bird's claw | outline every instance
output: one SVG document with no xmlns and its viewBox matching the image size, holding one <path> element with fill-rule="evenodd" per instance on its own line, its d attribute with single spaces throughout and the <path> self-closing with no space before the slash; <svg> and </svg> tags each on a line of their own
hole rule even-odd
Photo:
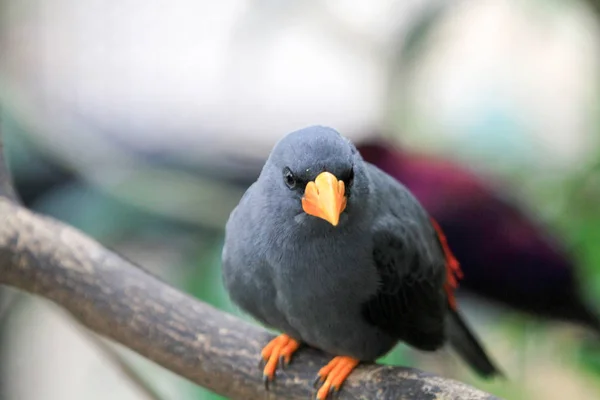
<svg viewBox="0 0 600 400">
<path fill-rule="evenodd" d="M 316 394 L 316 399 L 320 400 L 324 400 L 335 392 L 339 391 L 342 385 L 354 368 L 358 365 L 359 361 L 354 358 L 343 356 L 336 357 L 320 370 L 314 383 L 315 385 L 321 382 L 321 385 Z"/>
<path fill-rule="evenodd" d="M 266 389 L 268 390 L 269 383 L 274 380 L 276 371 L 278 367 L 282 369 L 288 365 L 294 352 L 299 348 L 300 343 L 287 335 L 283 334 L 271 340 L 263 349 L 261 353 L 261 360 L 259 364 L 260 366 L 264 365 L 263 372 L 263 379 Z"/>
<path fill-rule="evenodd" d="M 317 374 L 315 377 L 315 378 L 312 385 L 314 387 L 312 388 L 317 388 L 318 385 L 323 384 L 321 383 L 325 380 L 324 379 L 321 375 Z"/>
</svg>

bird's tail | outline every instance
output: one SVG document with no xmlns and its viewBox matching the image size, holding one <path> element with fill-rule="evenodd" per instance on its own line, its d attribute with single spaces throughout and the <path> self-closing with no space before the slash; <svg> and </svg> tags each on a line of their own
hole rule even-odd
<svg viewBox="0 0 600 400">
<path fill-rule="evenodd" d="M 483 348 L 479 341 L 464 320 L 456 310 L 450 309 L 448 313 L 447 322 L 448 338 L 452 346 L 457 352 L 477 373 L 483 377 L 490 378 L 496 376 L 503 376 L 502 372 L 496 367 Z"/>
</svg>

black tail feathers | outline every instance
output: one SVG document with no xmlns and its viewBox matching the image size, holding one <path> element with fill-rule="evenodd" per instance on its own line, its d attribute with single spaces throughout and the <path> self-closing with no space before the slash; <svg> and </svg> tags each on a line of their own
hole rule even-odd
<svg viewBox="0 0 600 400">
<path fill-rule="evenodd" d="M 448 340 L 456 351 L 480 376 L 488 378 L 498 376 L 503 378 L 504 375 L 494 364 L 485 351 L 477 338 L 464 320 L 457 311 L 451 310 L 448 312 L 447 329 Z"/>
</svg>

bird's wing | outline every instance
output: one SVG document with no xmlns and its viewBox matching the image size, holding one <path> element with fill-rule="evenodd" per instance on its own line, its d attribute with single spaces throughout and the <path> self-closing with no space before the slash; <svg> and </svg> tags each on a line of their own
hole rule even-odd
<svg viewBox="0 0 600 400">
<path fill-rule="evenodd" d="M 422 237 L 423 233 L 435 235 L 435 231 L 431 229 L 423 230 L 416 222 L 399 224 L 390 229 L 380 229 L 373 233 L 373 259 L 379 276 L 380 286 L 378 292 L 364 304 L 364 315 L 367 320 L 393 336 L 423 350 L 433 350 L 441 346 L 444 340 L 444 320 L 448 305 L 444 285 L 446 279 L 445 264 L 441 253 L 430 254 L 425 240 L 436 240 L 435 236 L 427 239 Z"/>
<path fill-rule="evenodd" d="M 377 168 L 372 166 L 370 173 L 377 186 L 379 220 L 374 224 L 373 239 L 373 258 L 380 281 L 379 291 L 364 305 L 363 311 L 366 319 L 389 334 L 423 350 L 436 350 L 448 338 L 454 348 L 474 369 L 484 376 L 501 374 L 486 353 L 479 341 L 458 312 L 454 296 L 454 291 L 462 272 L 447 243 L 443 232 L 435 220 L 431 219 L 417 201 L 403 185 L 394 182 Z"/>
</svg>

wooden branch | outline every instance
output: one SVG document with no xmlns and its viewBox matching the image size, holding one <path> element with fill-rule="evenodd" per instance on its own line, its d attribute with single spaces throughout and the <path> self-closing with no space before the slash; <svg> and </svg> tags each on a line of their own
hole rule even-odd
<svg viewBox="0 0 600 400">
<path fill-rule="evenodd" d="M 136 370 L 115 350 L 102 341 L 93 331 L 80 327 L 82 332 L 91 342 L 95 344 L 97 349 L 106 356 L 108 360 L 116 366 L 129 381 L 141 393 L 150 400 L 161 400 L 160 396 L 156 390 L 142 378 Z M 19 203 L 19 199 L 14 189 L 8 168 L 8 164 L 5 160 L 5 153 L 3 147 L 4 139 L 0 121 L 0 198 L 4 197 L 12 202 Z M 0 310 L 0 327 L 4 316 L 2 312 L 8 313 L 16 304 L 13 304 L 24 298 L 24 293 L 15 293 L 9 304 L 2 310 Z M 0 213 L 0 223 L 2 220 Z M 75 321 L 76 325 L 80 321 Z"/>
<path fill-rule="evenodd" d="M 116 341 L 176 373 L 198 384 L 230 398 L 247 400 L 267 398 L 258 364 L 260 349 L 272 337 L 266 331 L 222 312 L 179 291 L 107 249 L 77 230 L 53 219 L 35 214 L 18 205 L 0 151 L 0 283 L 42 296 L 69 310 L 77 320 L 95 332 Z M 459 382 L 407 368 L 383 366 L 372 364 L 359 366 L 346 383 L 338 399 L 394 399 L 407 398 L 418 400 L 439 398 L 469 400 L 496 398 Z M 317 370 L 330 359 L 315 349 L 304 349 L 297 354 L 288 368 L 278 374 L 276 382 L 270 386 L 270 398 L 305 399 L 314 392 L 311 385 Z"/>
</svg>

